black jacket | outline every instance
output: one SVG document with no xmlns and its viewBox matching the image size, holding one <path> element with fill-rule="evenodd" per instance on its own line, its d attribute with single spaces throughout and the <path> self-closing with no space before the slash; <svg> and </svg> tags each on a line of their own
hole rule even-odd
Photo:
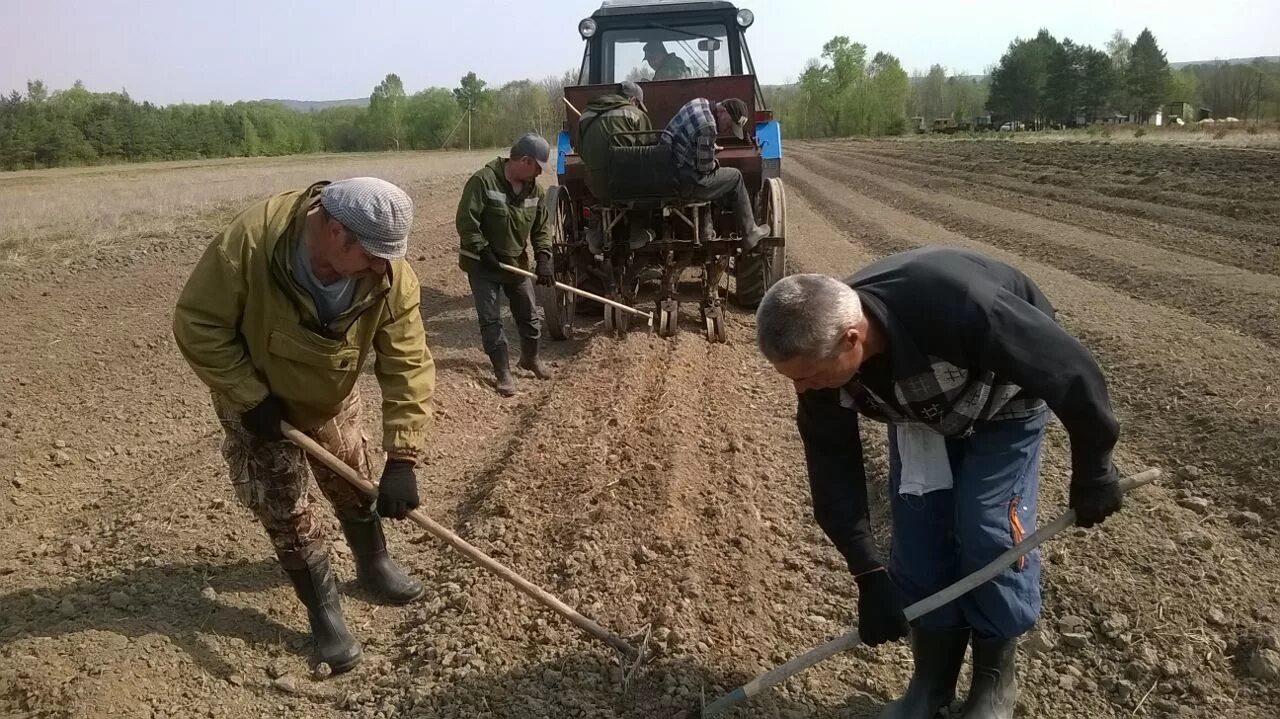
<svg viewBox="0 0 1280 719">
<path fill-rule="evenodd" d="M 1055 322 L 1052 304 L 1026 275 L 1006 264 L 970 251 L 928 247 L 883 258 L 845 280 L 859 293 L 865 314 L 885 330 L 888 350 L 868 360 L 845 388 L 805 392 L 798 400 L 797 422 L 806 453 L 815 517 L 856 574 L 880 565 L 870 538 L 864 466 L 858 428 L 858 414 L 880 421 L 921 423 L 946 436 L 965 437 L 981 422 L 1022 417 L 1042 410 L 1045 404 L 1059 417 L 1070 437 L 1073 483 L 1090 484 L 1114 478 L 1111 456 L 1119 434 L 1100 367 L 1087 350 Z"/>
</svg>

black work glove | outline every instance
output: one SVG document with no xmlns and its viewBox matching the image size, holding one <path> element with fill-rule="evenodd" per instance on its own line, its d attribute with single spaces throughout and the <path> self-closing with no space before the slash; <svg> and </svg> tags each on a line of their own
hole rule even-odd
<svg viewBox="0 0 1280 719">
<path fill-rule="evenodd" d="M 280 426 L 284 416 L 284 405 L 275 395 L 268 394 L 260 403 L 241 414 L 241 424 L 250 434 L 261 439 L 274 441 L 283 440 L 283 436 Z"/>
<path fill-rule="evenodd" d="M 377 513 L 383 517 L 398 519 L 405 517 L 411 510 L 419 507 L 419 500 L 416 475 L 413 461 L 401 459 L 387 459 L 380 482 L 377 503 Z"/>
<path fill-rule="evenodd" d="M 858 605 L 858 631 L 861 642 L 869 646 L 875 646 L 900 639 L 908 635 L 909 628 L 898 593 L 886 570 L 881 569 L 857 576 L 855 580 L 859 588 Z"/>
<path fill-rule="evenodd" d="M 1111 465 L 1109 471 L 1099 478 L 1083 480 L 1073 477 L 1069 490 L 1069 507 L 1076 511 L 1076 526 L 1087 528 L 1102 523 L 1105 518 L 1119 510 L 1123 503 L 1123 494 L 1119 485 L 1119 473 L 1115 466 Z"/>
<path fill-rule="evenodd" d="M 553 286 L 555 281 L 554 278 L 554 267 L 551 253 L 546 251 L 541 251 L 536 254 L 536 266 L 537 284 L 545 286 Z"/>
<path fill-rule="evenodd" d="M 502 270 L 500 263 L 491 246 L 487 246 L 479 252 L 481 265 L 489 270 L 498 271 Z"/>
</svg>

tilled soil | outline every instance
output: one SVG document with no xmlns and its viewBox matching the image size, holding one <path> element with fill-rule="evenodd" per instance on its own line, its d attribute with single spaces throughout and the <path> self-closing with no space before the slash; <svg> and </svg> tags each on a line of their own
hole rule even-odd
<svg viewBox="0 0 1280 719">
<path fill-rule="evenodd" d="M 350 557 L 322 500 L 315 505 L 330 531 L 348 619 L 367 660 L 349 675 L 312 679 L 304 614 L 276 565 L 260 528 L 234 501 L 219 454 L 220 434 L 204 391 L 175 350 L 169 331 L 173 298 L 225 210 L 184 224 L 181 235 L 145 241 L 158 252 L 124 254 L 4 284 L 10 331 L 0 354 L 0 534 L 0 712 L 6 716 L 672 717 L 849 628 L 857 595 L 841 559 L 812 520 L 790 389 L 755 353 L 750 313 L 731 312 L 729 345 L 708 345 L 692 321 L 671 341 L 636 331 L 618 340 L 585 321 L 576 340 L 548 345 L 558 377 L 544 383 L 521 371 L 519 397 L 497 398 L 479 342 L 465 276 L 456 267 L 452 209 L 470 166 L 454 157 L 439 166 L 418 159 L 399 170 L 418 207 L 411 257 L 424 286 L 424 315 L 439 373 L 432 456 L 420 473 L 427 513 L 604 625 L 637 641 L 647 632 L 654 658 L 622 687 L 624 670 L 608 650 L 407 524 L 388 529 L 395 555 L 431 587 L 425 600 L 405 608 L 380 607 L 353 585 Z M 1280 439 L 1276 255 L 1277 160 L 1273 154 L 1169 147 L 1129 149 L 962 142 L 898 143 L 793 143 L 787 162 L 790 270 L 844 275 L 882 254 L 931 243 L 971 247 L 1017 263 L 1037 280 L 1106 369 L 1124 433 L 1117 461 L 1126 472 L 1159 465 L 1167 479 L 1132 497 L 1122 514 L 1095 531 L 1073 530 L 1046 548 L 1044 619 L 1020 655 L 1021 717 L 1273 717 L 1280 701 L 1280 581 L 1276 533 Z M 748 704 L 737 717 L 870 717 L 905 684 L 911 666 L 905 645 L 839 655 Z M 1047 519 L 1065 506 L 1066 435 L 1055 426 L 1046 449 L 1042 514 Z M 1083 172 L 1113 185 L 1125 178 L 1153 177 L 1143 197 L 1034 179 Z M 1196 170 L 1240 192 L 1194 191 L 1201 204 L 1183 201 L 1173 180 Z M 882 432 L 867 437 L 875 495 L 883 492 Z M 370 436 L 377 437 L 377 386 L 369 376 L 365 388 Z M 323 177 L 339 160 L 323 160 L 313 170 Z"/>
</svg>

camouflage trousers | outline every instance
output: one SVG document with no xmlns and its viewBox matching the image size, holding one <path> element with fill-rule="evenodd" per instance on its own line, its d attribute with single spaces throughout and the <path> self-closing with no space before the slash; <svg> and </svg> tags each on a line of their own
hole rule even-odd
<svg viewBox="0 0 1280 719">
<path fill-rule="evenodd" d="M 254 436 L 242 426 L 238 413 L 230 409 L 215 395 L 212 401 L 224 431 L 222 451 L 237 500 L 254 513 L 265 529 L 282 563 L 288 566 L 300 566 L 308 554 L 322 548 L 323 532 L 313 516 L 310 480 L 312 476 L 341 521 L 368 518 L 374 502 L 345 480 L 287 440 L 269 441 Z M 346 399 L 337 415 L 323 426 L 305 433 L 364 477 L 370 477 L 368 439 L 363 430 L 361 398 L 357 389 Z"/>
</svg>

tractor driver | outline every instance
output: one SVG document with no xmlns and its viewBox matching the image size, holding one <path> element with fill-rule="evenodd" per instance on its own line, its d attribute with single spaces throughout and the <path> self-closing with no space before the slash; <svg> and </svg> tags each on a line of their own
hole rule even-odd
<svg viewBox="0 0 1280 719">
<path fill-rule="evenodd" d="M 665 80 L 682 79 L 690 76 L 690 72 L 686 63 L 678 56 L 667 51 L 664 42 L 654 40 L 646 43 L 643 48 L 646 63 L 653 69 L 654 75 L 652 79 L 656 81 Z"/>
</svg>

